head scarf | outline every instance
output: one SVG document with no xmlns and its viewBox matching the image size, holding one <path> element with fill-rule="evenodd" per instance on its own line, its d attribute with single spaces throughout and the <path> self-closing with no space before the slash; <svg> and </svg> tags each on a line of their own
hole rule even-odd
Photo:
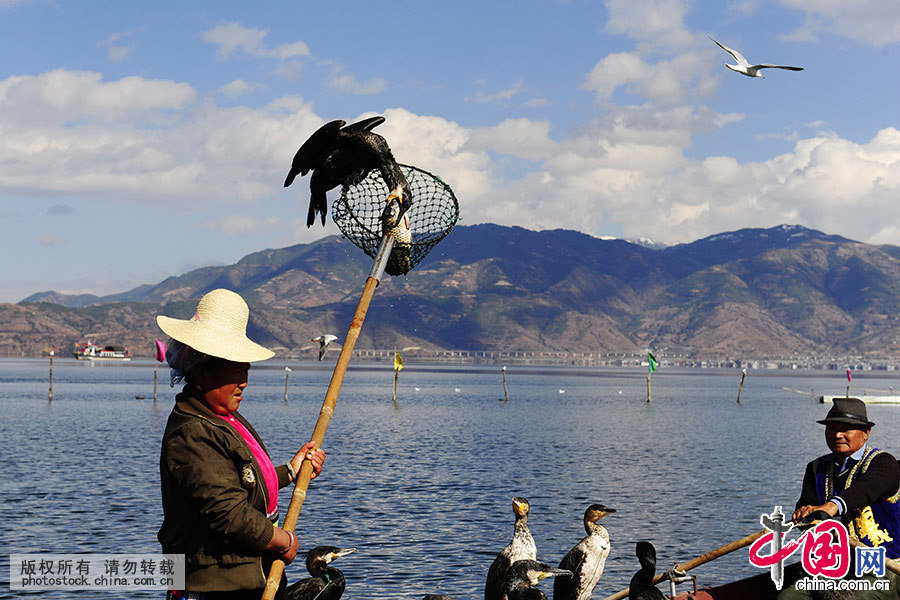
<svg viewBox="0 0 900 600">
<path fill-rule="evenodd" d="M 205 363 L 210 357 L 203 353 L 199 352 L 187 345 L 174 339 L 167 345 L 165 355 L 166 361 L 170 367 L 170 387 L 174 387 L 175 385 L 184 381 L 186 377 L 197 365 Z"/>
</svg>

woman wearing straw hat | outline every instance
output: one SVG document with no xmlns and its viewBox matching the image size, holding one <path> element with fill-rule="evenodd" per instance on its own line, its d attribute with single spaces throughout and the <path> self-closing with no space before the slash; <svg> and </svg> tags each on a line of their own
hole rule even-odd
<svg viewBox="0 0 900 600">
<path fill-rule="evenodd" d="M 299 545 L 293 533 L 278 527 L 277 491 L 294 480 L 305 458 L 313 464 L 313 478 L 321 472 L 326 454 L 310 442 L 304 445 L 288 463 L 275 468 L 256 431 L 237 411 L 247 384 L 250 363 L 271 358 L 275 353 L 250 340 L 245 333 L 250 311 L 242 298 L 230 290 L 216 289 L 203 296 L 192 319 L 183 320 L 157 316 L 158 325 L 172 340 L 165 356 L 172 370 L 172 384 L 186 382 L 168 419 L 160 455 L 161 485 L 164 519 L 158 535 L 164 553 L 185 554 L 185 591 L 169 592 L 167 598 L 216 599 L 259 598 L 266 583 L 266 574 L 272 561 L 279 558 L 289 565 L 295 557 Z"/>
</svg>

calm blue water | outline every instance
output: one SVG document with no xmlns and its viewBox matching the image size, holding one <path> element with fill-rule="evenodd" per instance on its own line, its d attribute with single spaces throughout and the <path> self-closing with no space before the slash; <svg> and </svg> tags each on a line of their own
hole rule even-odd
<svg viewBox="0 0 900 600">
<path fill-rule="evenodd" d="M 359 553 L 336 563 L 348 576 L 346 598 L 418 598 L 427 593 L 445 593 L 457 599 L 481 599 L 487 567 L 512 534 L 511 497 L 522 494 L 532 502 L 530 524 L 540 559 L 555 564 L 583 534 L 581 517 L 588 504 L 599 501 L 620 511 L 604 520 L 614 546 L 594 599 L 624 589 L 637 567 L 633 543 L 644 538 L 656 544 L 661 567 L 690 559 L 760 529 L 759 516 L 782 504 L 788 513 L 797 498 L 805 462 L 826 451 L 819 420 L 828 407 L 784 388 L 843 394 L 846 383 L 842 373 L 749 372 L 739 406 L 736 402 L 739 372 L 658 370 L 653 376 L 653 403 L 647 404 L 645 370 L 508 370 L 509 403 L 504 404 L 501 369 L 418 371 L 410 364 L 401 374 L 397 405 L 391 402 L 393 374 L 388 365 L 376 369 L 351 367 L 325 440 L 328 457 L 323 476 L 312 483 L 297 527 L 302 551 L 319 544 L 357 547 Z M 160 369 L 159 402 L 153 403 L 153 367 L 149 364 L 96 365 L 57 359 L 54 364 L 54 400 L 49 403 L 47 360 L 0 360 L 0 405 L 5 443 L 0 447 L 1 586 L 7 591 L 9 553 L 159 553 L 156 534 L 161 518 L 158 485 L 158 447 L 174 394 Z M 253 369 L 241 409 L 263 437 L 276 463 L 286 460 L 310 436 L 331 376 L 331 368 L 292 366 L 288 403 L 284 402 L 284 364 Z M 874 445 L 900 455 L 900 406 L 869 406 Z M 703 586 L 757 573 L 742 550 L 696 569 Z M 853 389 L 900 387 L 900 379 L 862 374 L 855 375 Z M 291 582 L 304 575 L 301 559 L 286 569 Z M 156 592 L 131 592 L 132 598 L 158 598 Z M 40 596 L 66 598 L 73 592 L 45 592 Z M 290 487 L 280 497 L 284 510 L 289 502 Z"/>
</svg>

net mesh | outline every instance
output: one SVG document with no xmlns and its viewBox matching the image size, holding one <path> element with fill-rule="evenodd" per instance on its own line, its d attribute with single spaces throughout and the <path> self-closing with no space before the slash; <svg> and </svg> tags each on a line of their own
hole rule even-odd
<svg viewBox="0 0 900 600">
<path fill-rule="evenodd" d="M 412 204 L 407 212 L 412 236 L 411 245 L 398 248 L 396 243 L 385 270 L 390 275 L 404 274 L 422 261 L 431 249 L 452 230 L 459 217 L 458 202 L 450 187 L 437 176 L 413 166 L 400 165 L 408 183 L 412 197 Z M 378 169 L 372 169 L 364 178 L 343 186 L 340 198 L 335 201 L 332 208 L 333 220 L 346 237 L 372 258 L 376 256 L 383 235 L 380 217 L 391 191 L 383 179 Z"/>
</svg>

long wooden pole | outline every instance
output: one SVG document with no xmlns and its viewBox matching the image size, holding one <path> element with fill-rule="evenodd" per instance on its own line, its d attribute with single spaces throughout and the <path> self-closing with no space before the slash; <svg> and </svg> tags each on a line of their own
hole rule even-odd
<svg viewBox="0 0 900 600">
<path fill-rule="evenodd" d="M 333 413 L 348 365 L 375 290 L 382 275 L 393 245 L 393 237 L 384 236 L 372 269 L 366 282 L 335 367 L 311 440 L 316 448 L 320 448 Z M 283 526 L 285 530 L 291 532 L 295 530 L 313 471 L 312 462 L 304 460 L 297 478 Z M 261 600 L 274 600 L 285 566 L 283 561 L 276 559 L 272 564 Z"/>
<path fill-rule="evenodd" d="M 687 571 L 739 549 L 747 547 L 763 535 L 769 531 L 764 529 L 757 532 L 713 550 L 683 564 L 676 564 L 675 569 L 681 571 Z M 620 600 L 627 597 L 629 592 L 629 587 L 623 590 L 602 600 Z M 654 585 L 667 578 L 667 573 L 660 573 L 654 577 L 652 583 Z"/>
</svg>

